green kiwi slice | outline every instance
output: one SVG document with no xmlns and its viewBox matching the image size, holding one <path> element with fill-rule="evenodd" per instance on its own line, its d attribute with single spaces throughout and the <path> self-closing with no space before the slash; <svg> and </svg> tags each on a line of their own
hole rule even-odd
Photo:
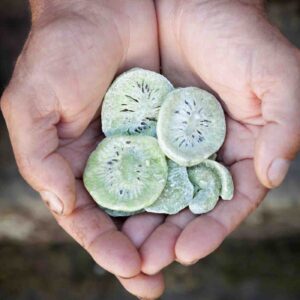
<svg viewBox="0 0 300 300">
<path fill-rule="evenodd" d="M 223 200 L 231 200 L 233 197 L 234 191 L 234 187 L 233 180 L 231 174 L 227 168 L 220 163 L 210 160 L 206 160 L 200 163 L 204 165 L 208 168 L 215 172 L 215 173 L 219 178 L 221 182 L 221 188 L 220 195 Z"/>
<path fill-rule="evenodd" d="M 168 173 L 166 159 L 155 138 L 147 136 L 115 136 L 106 138 L 100 142 L 96 149 L 89 157 L 84 173 L 84 183 L 86 188 L 94 200 L 101 206 L 108 209 L 126 212 L 134 212 L 152 204 L 159 196 L 165 187 Z"/>
<path fill-rule="evenodd" d="M 108 90 L 104 98 L 101 115 L 102 123 L 102 130 L 106 136 L 119 135 L 143 135 L 156 136 L 156 126 L 159 111 L 165 97 L 173 88 L 172 84 L 161 74 L 139 68 L 134 68 L 118 76 Z"/>
<path fill-rule="evenodd" d="M 193 184 L 195 188 L 195 193 L 193 198 L 189 205 L 190 210 L 195 214 L 201 214 L 206 213 L 212 210 L 216 205 L 219 199 L 221 188 L 221 183 L 219 178 L 216 174 L 212 169 L 207 167 L 203 164 L 199 165 L 188 169 L 189 178 Z"/>
<path fill-rule="evenodd" d="M 157 135 L 159 144 L 164 153 L 171 159 L 182 166 L 193 166 L 208 158 L 220 148 L 224 141 L 226 130 L 225 116 L 221 105 L 213 95 L 205 91 L 195 87 L 175 89 L 166 96 L 159 113 L 157 127 Z"/>
<path fill-rule="evenodd" d="M 185 167 L 180 166 L 174 162 L 168 159 L 168 174 L 167 183 L 162 193 L 156 201 L 150 206 L 145 208 L 145 211 L 153 213 L 171 214 L 175 214 L 183 209 L 188 206 L 193 197 L 194 188 L 188 177 L 187 170 Z"/>
</svg>

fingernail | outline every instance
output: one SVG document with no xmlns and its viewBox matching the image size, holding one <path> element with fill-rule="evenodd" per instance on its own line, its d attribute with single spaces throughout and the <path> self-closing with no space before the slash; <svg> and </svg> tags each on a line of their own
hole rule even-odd
<svg viewBox="0 0 300 300">
<path fill-rule="evenodd" d="M 276 187 L 280 185 L 283 181 L 288 171 L 290 165 L 290 161 L 289 161 L 285 159 L 278 158 L 274 160 L 269 168 L 268 175 L 269 180 L 272 186 L 272 187 Z"/>
<path fill-rule="evenodd" d="M 178 262 L 184 266 L 190 266 L 195 264 L 200 260 L 198 259 L 195 260 L 187 263 L 178 261 Z"/>
<path fill-rule="evenodd" d="M 187 264 L 187 266 L 190 266 L 195 264 L 200 260 L 197 259 Z"/>
<path fill-rule="evenodd" d="M 63 214 L 64 207 L 62 202 L 61 201 L 54 193 L 47 191 L 43 191 L 41 192 L 40 193 L 41 197 L 51 211 L 59 215 Z"/>
</svg>

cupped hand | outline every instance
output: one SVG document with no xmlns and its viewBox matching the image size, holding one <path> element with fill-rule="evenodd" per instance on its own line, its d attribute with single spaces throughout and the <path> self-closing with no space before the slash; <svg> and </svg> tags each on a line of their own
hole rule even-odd
<svg viewBox="0 0 300 300">
<path fill-rule="evenodd" d="M 205 215 L 196 217 L 186 210 L 176 215 L 165 218 L 159 215 L 145 214 L 129 218 L 123 227 L 124 235 L 118 231 L 111 219 L 97 208 L 84 189 L 81 180 L 83 168 L 88 155 L 101 138 L 99 116 L 101 100 L 108 86 L 116 74 L 134 65 L 158 71 L 159 61 L 154 5 L 152 1 L 88 1 L 77 1 L 70 6 L 67 1 L 39 2 L 33 0 L 33 28 L 18 62 L 12 79 L 2 98 L 1 106 L 7 123 L 18 165 L 23 176 L 42 196 L 61 226 L 90 253 L 99 264 L 116 275 L 127 289 L 139 297 L 156 298 L 163 290 L 163 281 L 159 271 L 174 260 L 188 265 L 211 253 L 222 241 L 262 200 L 268 187 L 277 186 L 283 179 L 289 164 L 299 149 L 299 78 L 299 53 L 267 22 L 259 1 L 206 1 L 160 0 L 156 1 L 163 73 L 177 86 L 194 85 L 208 89 L 215 93 L 221 100 L 228 115 L 228 134 L 219 159 L 229 166 L 233 174 L 236 191 L 233 201 L 219 203 L 215 210 Z"/>
<path fill-rule="evenodd" d="M 268 188 L 277 187 L 284 178 L 291 160 L 295 157 L 300 147 L 300 53 L 267 21 L 261 1 L 231 0 L 192 1 L 178 0 L 157 0 L 157 7 L 162 65 L 163 73 L 177 86 L 198 86 L 211 91 L 220 99 L 227 114 L 227 135 L 225 143 L 220 152 L 218 159 L 230 168 L 235 183 L 235 193 L 232 201 L 221 201 L 212 212 L 197 217 L 187 210 L 165 219 L 160 216 L 148 215 L 148 224 L 144 216 L 136 216 L 129 218 L 123 226 L 123 231 L 139 246 L 142 259 L 142 271 L 147 274 L 155 274 L 175 260 L 187 265 L 192 264 L 214 251 L 221 243 L 260 203 L 266 194 Z M 155 221 L 159 225 L 153 230 Z"/>
<path fill-rule="evenodd" d="M 116 275 L 127 289 L 138 296 L 145 296 L 146 291 L 151 291 L 151 297 L 156 297 L 163 291 L 163 281 L 161 275 L 147 276 L 140 273 L 141 259 L 136 247 L 125 234 L 118 231 L 113 221 L 96 206 L 85 190 L 82 183 L 82 175 L 87 157 L 101 139 L 99 114 L 101 101 L 108 87 L 116 74 L 133 66 L 137 66 L 159 71 L 159 59 L 155 11 L 153 1 L 131 1 L 115 0 L 113 1 L 71 1 L 32 1 L 33 19 L 32 29 L 24 48 L 17 62 L 13 77 L 2 98 L 1 107 L 6 120 L 17 163 L 22 175 L 33 188 L 38 191 L 60 225 L 79 243 L 87 250 L 99 265 Z"/>
</svg>

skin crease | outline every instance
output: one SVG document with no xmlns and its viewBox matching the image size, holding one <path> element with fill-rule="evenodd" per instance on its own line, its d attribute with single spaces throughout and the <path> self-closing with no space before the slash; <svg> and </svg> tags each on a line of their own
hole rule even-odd
<svg viewBox="0 0 300 300">
<path fill-rule="evenodd" d="M 39 192 L 51 191 L 64 203 L 63 214 L 53 214 L 60 226 L 88 251 L 97 263 L 117 276 L 123 286 L 130 292 L 139 297 L 151 299 L 158 298 L 164 290 L 163 277 L 159 271 L 176 259 L 185 265 L 193 263 L 215 250 L 229 233 L 233 231 L 261 202 L 267 191 L 263 184 L 270 188 L 273 184 L 266 175 L 274 158 L 280 157 L 291 160 L 300 148 L 300 118 L 299 89 L 300 73 L 299 52 L 274 28 L 266 21 L 260 1 L 214 0 L 209 1 L 183 0 L 159 0 L 155 1 L 120 0 L 74 1 L 36 1 L 32 0 L 33 24 L 31 32 L 17 63 L 12 79 L 1 100 L 1 106 L 8 128 L 17 162 L 21 173 L 30 185 Z M 120 232 L 110 218 L 98 209 L 83 187 L 81 178 L 87 157 L 101 139 L 99 115 L 101 100 L 113 78 L 126 69 L 136 66 L 159 71 L 159 46 L 162 71 L 176 86 L 199 86 L 212 91 L 220 98 L 228 115 L 226 140 L 218 158 L 229 166 L 234 178 L 236 192 L 233 200 L 220 202 L 212 212 L 196 217 L 187 210 L 166 218 L 160 215 L 144 214 L 128 218 Z"/>
</svg>

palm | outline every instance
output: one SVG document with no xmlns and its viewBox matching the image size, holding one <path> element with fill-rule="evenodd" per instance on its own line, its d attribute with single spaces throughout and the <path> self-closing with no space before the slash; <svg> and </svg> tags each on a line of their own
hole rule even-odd
<svg viewBox="0 0 300 300">
<path fill-rule="evenodd" d="M 177 86 L 188 86 L 193 85 L 209 89 L 220 98 L 227 114 L 227 138 L 219 154 L 219 159 L 230 168 L 234 179 L 235 187 L 234 199 L 229 202 L 221 201 L 213 211 L 205 215 L 197 217 L 185 210 L 174 216 L 165 217 L 152 214 L 144 214 L 128 218 L 122 229 L 139 250 L 142 258 L 142 272 L 149 275 L 156 274 L 163 268 L 175 260 L 189 264 L 207 255 L 220 245 L 224 238 L 240 224 L 261 202 L 267 191 L 257 179 L 254 164 L 255 151 L 265 124 L 272 119 L 272 103 L 269 104 L 267 92 L 273 88 L 276 93 L 273 83 L 286 76 L 276 77 L 282 63 L 281 58 L 288 56 L 290 50 L 285 41 L 263 18 L 261 10 L 240 3 L 227 10 L 223 5 L 232 5 L 227 2 L 222 3 L 217 1 L 205 2 L 208 7 L 204 8 L 196 2 L 159 0 L 157 6 L 160 36 L 161 57 L 163 74 Z M 261 31 L 252 29 L 254 22 L 261 22 Z M 279 50 L 276 57 L 270 57 L 269 53 L 275 49 Z M 159 285 L 160 277 L 153 277 L 153 284 Z M 151 281 L 151 277 L 144 277 L 145 280 Z M 260 180 L 268 184 L 262 176 Z M 240 15 L 248 16 L 241 20 Z M 265 103 L 261 102 L 265 96 Z M 269 40 L 269 35 L 274 38 Z M 123 284 L 129 283 L 123 280 Z M 237 19 L 233 20 L 235 14 Z"/>
<path fill-rule="evenodd" d="M 115 1 L 103 5 L 100 1 L 90 2 L 84 9 L 68 13 L 67 9 L 41 23 L 37 21 L 20 57 L 10 86 L 7 90 L 4 99 L 12 98 L 8 105 L 2 105 L 10 132 L 13 132 L 12 142 L 20 170 L 27 181 L 39 191 L 49 190 L 63 201 L 64 214 L 53 214 L 60 225 L 93 256 L 96 262 L 117 276 L 130 277 L 137 275 L 135 279 L 140 283 L 155 284 L 154 293 L 161 293 L 161 280 L 160 275 L 148 278 L 140 274 L 140 258 L 135 245 L 123 234 L 119 231 L 113 221 L 97 207 L 83 187 L 82 176 L 87 157 L 102 138 L 99 113 L 102 99 L 110 83 L 117 74 L 128 68 L 138 66 L 158 71 L 159 60 L 154 6 L 152 1 Z M 146 11 L 143 17 L 136 19 L 136 13 L 142 9 Z M 131 289 L 132 281 L 121 282 L 136 293 L 136 288 Z M 138 43 L 145 35 L 148 39 L 146 44 Z M 28 130 L 32 133 L 24 140 Z M 14 117 L 9 116 L 12 110 Z M 15 85 L 19 88 L 14 91 Z"/>
<path fill-rule="evenodd" d="M 135 283 L 143 283 L 150 286 L 155 285 L 152 289 L 152 293 L 160 293 L 162 283 L 161 274 L 151 277 L 136 273 L 131 273 L 133 268 L 137 268 L 137 252 L 132 246 L 138 247 L 133 238 L 133 245 L 118 231 L 114 222 L 104 213 L 100 209 L 90 197 L 83 186 L 82 179 L 83 172 L 88 156 L 103 137 L 100 126 L 101 122 L 99 114 L 100 110 L 100 102 L 114 76 L 122 70 L 136 66 L 157 70 L 159 60 L 156 45 L 148 44 L 148 49 L 135 47 L 134 53 L 128 53 L 128 49 L 122 49 L 112 35 L 113 30 L 105 29 L 110 34 L 104 42 L 105 33 L 101 32 L 95 33 L 101 36 L 101 42 L 97 45 L 100 40 L 95 39 L 89 46 L 94 48 L 93 55 L 76 57 L 74 49 L 77 45 L 70 45 L 70 53 L 75 60 L 67 64 L 69 65 L 81 63 L 83 68 L 76 67 L 70 71 L 70 86 L 63 86 L 59 85 L 60 78 L 55 78 L 58 82 L 57 86 L 62 87 L 58 94 L 69 93 L 74 82 L 78 83 L 78 88 L 75 95 L 70 96 L 70 102 L 66 103 L 66 107 L 74 107 L 73 111 L 74 115 L 67 116 L 65 122 L 60 124 L 58 128 L 59 138 L 59 147 L 57 151 L 68 163 L 76 179 L 77 202 L 75 211 L 70 216 L 55 216 L 61 226 L 85 248 L 90 252 L 97 263 L 117 275 L 126 276 L 138 275 L 134 278 L 127 280 L 121 277 L 119 279 L 124 286 L 134 293 L 139 293 Z M 152 37 L 156 36 L 155 27 L 150 25 Z M 128 57 L 123 60 L 126 50 Z M 84 35 L 81 43 L 86 43 Z M 108 255 L 111 251 L 115 251 L 114 255 Z M 150 19 L 151 23 L 156 19 Z M 150 32 L 145 30 L 146 35 Z M 90 41 L 91 32 L 88 36 Z M 110 235 L 110 239 L 106 233 Z"/>
<path fill-rule="evenodd" d="M 139 239 L 141 247 L 140 251 L 143 259 L 142 271 L 148 274 L 154 274 L 170 263 L 175 259 L 183 263 L 190 263 L 205 256 L 214 250 L 233 229 L 252 211 L 257 207 L 265 195 L 266 190 L 259 182 L 255 174 L 253 161 L 255 145 L 264 121 L 261 104 L 253 89 L 252 84 L 254 74 L 249 73 L 253 63 L 260 65 L 269 63 L 260 61 L 254 62 L 250 59 L 255 55 L 255 44 L 249 44 L 248 37 L 244 35 L 246 28 L 235 27 L 223 26 L 219 21 L 229 25 L 232 20 L 232 14 L 219 14 L 219 18 L 206 19 L 206 14 L 217 15 L 216 11 L 207 11 L 202 15 L 202 10 L 192 6 L 185 8 L 180 6 L 180 17 L 174 13 L 175 9 L 169 0 L 158 1 L 158 15 L 160 22 L 160 30 L 163 73 L 177 86 L 188 86 L 193 85 L 209 89 L 222 99 L 227 114 L 227 135 L 225 143 L 220 152 L 218 159 L 230 168 L 234 179 L 235 187 L 235 195 L 233 200 L 229 202 L 221 201 L 213 211 L 205 215 L 196 217 L 186 210 L 174 216 L 169 216 L 165 220 L 160 216 L 149 215 L 132 217 L 125 223 L 123 230 L 134 239 Z M 137 226 L 141 222 L 145 223 L 146 217 L 149 224 L 148 228 Z M 210 9 L 214 10 L 223 8 L 216 5 Z"/>
<path fill-rule="evenodd" d="M 60 225 L 91 254 L 100 265 L 117 275 L 124 286 L 134 294 L 144 297 L 157 297 L 163 290 L 163 281 L 159 271 L 175 259 L 183 263 L 190 263 L 212 252 L 222 241 L 262 200 L 266 192 L 255 176 L 253 158 L 255 157 L 256 172 L 265 185 L 270 185 L 264 176 L 257 172 L 256 149 L 262 136 L 269 133 L 263 126 L 267 122 L 280 123 L 276 118 L 281 101 L 274 105 L 273 96 L 295 98 L 296 89 L 282 90 L 280 83 L 298 86 L 299 70 L 291 57 L 296 56 L 284 39 L 261 17 L 262 12 L 244 3 L 252 1 L 155 0 L 159 26 L 160 48 L 163 73 L 177 86 L 198 86 L 211 90 L 220 98 L 228 115 L 227 122 L 228 129 L 225 143 L 218 158 L 232 170 L 235 186 L 235 196 L 231 202 L 221 201 L 211 213 L 196 217 L 187 210 L 166 218 L 160 215 L 144 214 L 128 218 L 120 233 L 110 218 L 97 207 L 83 187 L 82 174 L 87 157 L 101 139 L 99 114 L 101 101 L 110 83 L 119 72 L 134 66 L 138 66 L 158 71 L 159 67 L 156 20 L 153 1 L 127 0 L 79 2 L 78 11 L 71 11 L 77 6 L 72 4 L 70 14 L 68 1 L 64 2 L 58 14 L 37 22 L 19 60 L 11 83 L 2 100 L 2 109 L 9 129 L 16 158 L 23 176 L 38 192 L 46 188 L 64 200 L 66 215 L 54 215 Z M 299 122 L 296 103 L 290 101 L 284 112 L 294 120 L 295 128 L 289 127 L 289 142 L 297 134 Z M 140 274 L 140 260 L 137 247 L 142 257 L 142 270 L 146 274 Z M 270 160 L 260 154 L 260 165 Z M 287 68 L 291 77 L 282 67 L 289 57 Z M 294 143 L 291 157 L 296 151 L 298 146 Z M 281 136 L 288 130 L 282 127 Z M 133 279 L 124 279 L 135 275 Z"/>
</svg>

